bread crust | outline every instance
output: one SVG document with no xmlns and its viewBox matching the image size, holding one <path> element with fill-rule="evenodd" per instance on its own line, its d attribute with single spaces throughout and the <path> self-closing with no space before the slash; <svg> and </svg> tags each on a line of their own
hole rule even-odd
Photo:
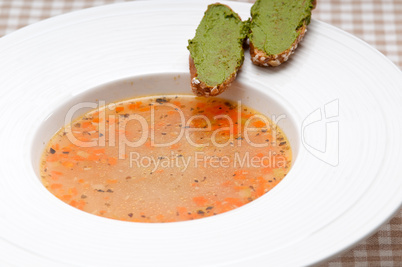
<svg viewBox="0 0 402 267">
<path fill-rule="evenodd" d="M 229 76 L 227 78 L 224 82 L 216 86 L 209 86 L 202 81 L 201 81 L 196 77 L 198 76 L 196 67 L 192 58 L 190 54 L 189 58 L 189 62 L 191 81 L 191 86 L 193 93 L 199 96 L 209 97 L 210 96 L 216 96 L 224 92 L 231 84 L 235 79 L 237 75 L 237 73 L 241 67 L 242 66 L 237 67 L 234 72 Z"/>
<path fill-rule="evenodd" d="M 306 24 L 304 24 L 299 28 L 298 32 L 298 36 L 296 39 L 289 48 L 282 52 L 282 53 L 274 55 L 269 55 L 255 47 L 251 41 L 250 44 L 250 53 L 252 62 L 256 65 L 261 66 L 278 66 L 289 59 L 292 53 L 293 54 L 299 43 L 303 38 L 306 32 L 307 32 L 307 28 Z"/>
<path fill-rule="evenodd" d="M 250 53 L 252 62 L 256 65 L 263 66 L 274 66 L 272 67 L 278 66 L 289 59 L 289 58 L 294 52 L 298 46 L 298 45 L 302 40 L 304 36 L 307 31 L 307 25 L 305 21 L 302 26 L 298 30 L 298 36 L 291 46 L 280 54 L 272 55 L 267 54 L 263 51 L 255 47 L 250 40 Z M 312 9 L 315 9 L 317 2 L 316 0 L 312 0 Z"/>
<path fill-rule="evenodd" d="M 190 52 L 189 61 L 189 65 L 191 80 L 191 87 L 194 94 L 198 96 L 202 96 L 207 97 L 212 96 L 216 96 L 224 92 L 231 84 L 235 79 L 239 70 L 240 70 L 244 62 L 244 57 L 240 65 L 235 68 L 235 69 L 222 83 L 215 86 L 209 86 L 204 82 L 197 78 L 198 76 L 197 70 L 193 59 Z M 226 7 L 235 13 L 228 5 L 217 3 L 218 4 Z M 243 43 L 242 52 L 244 56 L 244 43 L 247 38 L 246 35 Z M 240 20 L 241 20 L 240 16 L 236 13 Z"/>
</svg>

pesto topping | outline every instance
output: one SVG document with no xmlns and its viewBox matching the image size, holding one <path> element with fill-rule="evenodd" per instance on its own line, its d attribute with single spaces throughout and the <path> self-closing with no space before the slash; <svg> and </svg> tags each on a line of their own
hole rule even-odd
<svg viewBox="0 0 402 267">
<path fill-rule="evenodd" d="M 209 86 L 215 86 L 223 83 L 230 75 L 241 67 L 244 59 L 243 42 L 247 35 L 248 29 L 248 24 L 241 21 L 240 17 L 227 6 L 218 3 L 207 6 L 208 8 L 196 31 L 196 35 L 189 43 L 188 48 L 197 70 L 198 76 L 197 78 Z"/>
<path fill-rule="evenodd" d="M 289 48 L 299 35 L 297 31 L 305 22 L 306 26 L 310 23 L 311 11 L 313 8 L 312 0 L 284 0 L 280 1 L 276 0 L 257 0 L 251 9 L 252 20 L 250 25 L 251 31 L 249 38 L 255 47 L 269 55 L 274 55 L 279 54 Z"/>
</svg>

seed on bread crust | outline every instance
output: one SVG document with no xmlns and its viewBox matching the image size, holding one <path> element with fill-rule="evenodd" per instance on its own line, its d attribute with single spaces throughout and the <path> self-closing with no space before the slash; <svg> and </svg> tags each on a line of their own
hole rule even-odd
<svg viewBox="0 0 402 267">
<path fill-rule="evenodd" d="M 207 97 L 212 96 L 216 96 L 222 93 L 229 87 L 236 77 L 237 75 L 237 70 L 228 77 L 223 83 L 213 87 L 209 86 L 203 82 L 198 79 L 197 78 L 197 71 L 193 60 L 191 56 L 189 57 L 189 61 L 191 80 L 191 86 L 193 93 L 197 95 L 198 96 L 203 96 Z"/>
<path fill-rule="evenodd" d="M 251 11 L 250 32 L 249 34 L 251 59 L 254 64 L 261 66 L 278 66 L 289 59 L 289 58 L 295 51 L 307 31 L 307 26 L 310 22 L 311 18 L 311 11 L 315 8 L 316 0 L 257 0 L 252 7 Z"/>
<path fill-rule="evenodd" d="M 253 43 L 250 43 L 250 53 L 252 62 L 257 65 L 262 66 L 278 66 L 289 59 L 290 55 L 293 54 L 299 43 L 303 38 L 306 32 L 307 32 L 306 26 L 304 23 L 303 25 L 298 31 L 299 35 L 295 41 L 291 46 L 291 47 L 279 54 L 275 55 L 267 55 L 265 52 L 254 47 Z"/>
<path fill-rule="evenodd" d="M 190 52 L 189 63 L 191 78 L 191 87 L 193 92 L 198 96 L 215 96 L 220 94 L 226 90 L 231 84 L 235 78 L 244 61 L 244 51 L 243 44 L 249 30 L 248 23 L 242 21 L 239 15 L 226 5 L 216 3 L 209 6 L 196 30 L 196 34 L 194 38 L 189 41 L 188 48 Z"/>
</svg>

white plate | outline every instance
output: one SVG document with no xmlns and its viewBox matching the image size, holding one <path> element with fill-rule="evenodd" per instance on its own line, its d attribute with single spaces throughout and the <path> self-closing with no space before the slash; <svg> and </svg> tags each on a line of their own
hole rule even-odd
<svg viewBox="0 0 402 267">
<path fill-rule="evenodd" d="M 376 50 L 360 40 L 332 26 L 313 20 L 305 39 L 289 62 L 277 68 L 264 69 L 252 65 L 248 55 L 237 84 L 254 87 L 287 111 L 297 129 L 298 140 L 293 141 L 299 151 L 293 168 L 287 177 L 269 193 L 244 207 L 210 218 L 179 223 L 153 224 L 130 223 L 102 218 L 85 213 L 66 205 L 51 195 L 40 183 L 33 168 L 38 146 L 36 137 L 47 116 L 61 104 L 80 97 L 82 92 L 103 84 L 125 78 L 156 73 L 188 73 L 187 40 L 192 37 L 208 3 L 164 2 L 129 2 L 84 10 L 56 17 L 27 27 L 0 39 L 1 132 L 0 171 L 0 248 L 2 256 L 0 261 L 3 265 L 78 266 L 214 266 L 284 266 L 307 265 L 317 263 L 348 248 L 374 231 L 397 211 L 402 201 L 402 165 L 397 162 L 401 155 L 402 72 Z M 227 2 L 244 19 L 249 16 L 250 4 Z M 326 152 L 319 151 L 327 140 Z"/>
</svg>

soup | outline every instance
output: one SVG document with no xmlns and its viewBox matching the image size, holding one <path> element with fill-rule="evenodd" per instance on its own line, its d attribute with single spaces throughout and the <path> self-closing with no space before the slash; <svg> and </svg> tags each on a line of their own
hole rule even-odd
<svg viewBox="0 0 402 267">
<path fill-rule="evenodd" d="M 288 140 L 280 128 L 271 120 L 249 107 L 220 98 L 203 98 L 187 95 L 171 96 L 152 96 L 120 101 L 99 107 L 70 122 L 56 133 L 48 143 L 41 158 L 40 173 L 42 182 L 47 189 L 59 199 L 72 206 L 92 214 L 114 219 L 137 222 L 171 222 L 197 219 L 219 214 L 242 206 L 262 196 L 280 182 L 287 174 L 291 166 L 292 154 Z"/>
</svg>

